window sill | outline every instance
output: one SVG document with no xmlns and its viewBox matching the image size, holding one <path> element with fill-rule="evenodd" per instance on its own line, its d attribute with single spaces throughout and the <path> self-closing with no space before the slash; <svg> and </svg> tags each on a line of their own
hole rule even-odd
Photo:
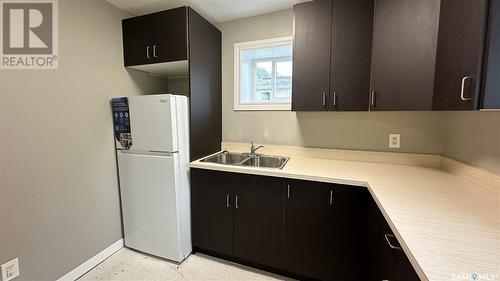
<svg viewBox="0 0 500 281">
<path fill-rule="evenodd" d="M 291 104 L 235 104 L 234 107 L 234 111 L 291 111 Z"/>
</svg>

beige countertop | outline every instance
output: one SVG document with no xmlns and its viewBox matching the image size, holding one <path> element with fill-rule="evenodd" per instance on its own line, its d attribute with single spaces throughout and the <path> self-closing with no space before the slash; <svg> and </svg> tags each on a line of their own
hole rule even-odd
<svg viewBox="0 0 500 281">
<path fill-rule="evenodd" d="M 422 280 L 440 281 L 451 280 L 474 280 L 469 274 L 478 273 L 478 280 L 500 280 L 500 178 L 477 169 L 436 155 L 426 155 L 322 149 L 279 146 L 266 146 L 260 153 L 292 157 L 282 170 L 225 165 L 193 161 L 189 167 L 240 173 L 244 173 L 354 185 L 367 187 L 387 220 L 412 264 Z M 242 152 L 248 150 L 248 144 L 223 143 L 223 147 L 229 151 Z"/>
</svg>

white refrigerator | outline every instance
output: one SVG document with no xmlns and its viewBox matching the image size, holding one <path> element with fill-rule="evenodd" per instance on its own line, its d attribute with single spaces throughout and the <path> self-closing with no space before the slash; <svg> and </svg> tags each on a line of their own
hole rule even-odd
<svg viewBox="0 0 500 281">
<path fill-rule="evenodd" d="M 125 246 L 143 252 L 178 262 L 184 260 L 191 252 L 190 193 L 188 164 L 189 160 L 189 135 L 188 104 L 187 97 L 171 95 L 147 95 L 116 98 L 112 100 L 113 116 L 123 221 Z"/>
</svg>

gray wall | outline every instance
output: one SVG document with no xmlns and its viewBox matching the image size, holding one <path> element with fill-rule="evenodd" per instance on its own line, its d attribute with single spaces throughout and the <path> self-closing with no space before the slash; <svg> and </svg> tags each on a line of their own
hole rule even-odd
<svg viewBox="0 0 500 281">
<path fill-rule="evenodd" d="M 122 237 L 119 200 L 109 99 L 114 96 L 166 91 L 166 82 L 138 72 L 128 72 L 123 68 L 121 34 L 121 19 L 129 16 L 102 0 L 59 0 L 59 69 L 52 71 L 22 71 L 6 70 L 0 71 L 0 139 L 1 147 L 0 176 L 0 264 L 19 256 L 21 277 L 15 280 L 53 280 L 68 272 Z"/>
<path fill-rule="evenodd" d="M 178 78 L 169 78 L 168 81 L 168 93 L 178 95 L 189 95 L 189 77 L 180 77 Z"/>
<path fill-rule="evenodd" d="M 493 112 L 449 112 L 443 113 L 444 152 L 443 154 L 448 157 L 477 167 L 490 172 L 500 175 L 500 110 Z"/>
<path fill-rule="evenodd" d="M 233 111 L 234 73 L 234 43 L 255 40 L 292 35 L 293 21 L 293 15 L 291 11 L 277 13 L 229 22 L 219 25 L 223 35 L 223 73 L 222 77 L 223 105 L 223 141 L 246 142 L 253 140 L 260 143 L 295 145 L 314 147 L 323 147 L 388 151 L 388 133 L 401 133 L 401 152 L 431 153 L 438 154 L 443 150 L 440 113 L 434 112 L 349 112 L 340 113 L 330 112 L 319 112 L 297 113 L 288 111 L 237 111 Z"/>
</svg>

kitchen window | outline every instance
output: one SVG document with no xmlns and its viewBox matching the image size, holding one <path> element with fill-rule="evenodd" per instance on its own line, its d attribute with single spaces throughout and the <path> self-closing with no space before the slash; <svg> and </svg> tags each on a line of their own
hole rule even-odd
<svg viewBox="0 0 500 281">
<path fill-rule="evenodd" d="M 283 37 L 256 41 L 237 43 L 234 46 L 235 61 L 234 110 L 291 110 L 292 80 L 292 37 Z"/>
</svg>

